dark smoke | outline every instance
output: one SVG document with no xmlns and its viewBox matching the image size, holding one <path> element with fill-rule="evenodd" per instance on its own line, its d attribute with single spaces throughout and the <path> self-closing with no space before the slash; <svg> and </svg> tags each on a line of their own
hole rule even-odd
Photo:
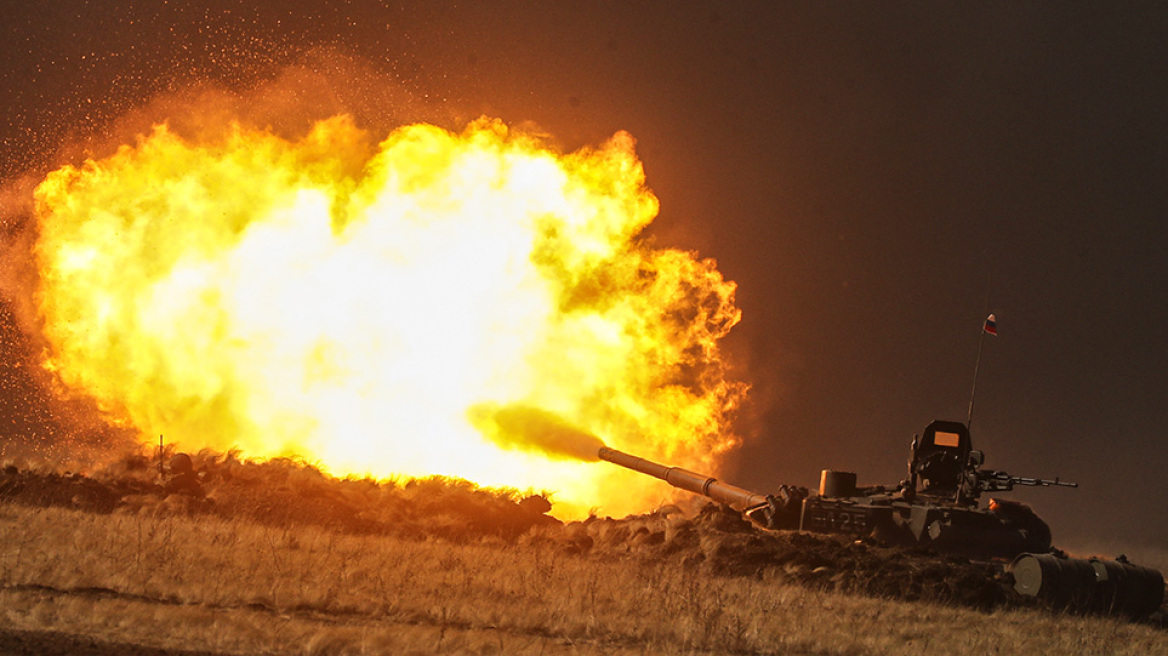
<svg viewBox="0 0 1168 656">
<path fill-rule="evenodd" d="M 539 408 L 520 404 L 498 405 L 490 403 L 474 405 L 468 412 L 471 423 L 486 437 L 503 448 L 538 452 L 555 459 L 576 459 L 586 461 L 598 461 L 598 451 L 605 445 L 597 436 L 572 424 L 555 414 Z"/>
</svg>

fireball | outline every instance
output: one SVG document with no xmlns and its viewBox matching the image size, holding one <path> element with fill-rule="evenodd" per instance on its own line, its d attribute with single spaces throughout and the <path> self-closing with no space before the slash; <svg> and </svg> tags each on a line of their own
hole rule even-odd
<svg viewBox="0 0 1168 656">
<path fill-rule="evenodd" d="M 482 408 L 531 408 L 622 449 L 693 468 L 713 470 L 720 455 L 737 443 L 728 425 L 746 387 L 730 378 L 718 342 L 739 320 L 732 283 L 723 279 L 714 262 L 685 251 L 652 247 L 640 235 L 659 211 L 629 134 L 619 132 L 601 146 L 563 154 L 543 139 L 483 117 L 459 133 L 424 124 L 398 127 L 378 145 L 346 116 L 321 121 L 298 141 L 237 125 L 217 138 L 185 139 L 162 125 L 106 158 L 55 170 L 35 189 L 37 304 L 46 347 L 45 365 L 64 388 L 92 397 L 110 421 L 134 428 L 146 442 L 161 434 L 181 448 L 239 449 L 249 457 L 296 456 L 339 474 L 459 476 L 483 485 L 554 491 L 559 516 L 578 516 L 594 506 L 612 514 L 643 510 L 666 494 L 653 482 L 587 462 L 504 446 L 482 430 Z"/>
</svg>

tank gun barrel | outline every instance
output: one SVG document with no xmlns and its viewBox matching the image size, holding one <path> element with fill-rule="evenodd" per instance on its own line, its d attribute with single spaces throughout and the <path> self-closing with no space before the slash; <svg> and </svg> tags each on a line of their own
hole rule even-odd
<svg viewBox="0 0 1168 656">
<path fill-rule="evenodd" d="M 700 494 L 741 511 L 754 506 L 767 503 L 767 496 L 719 481 L 715 478 L 696 473 L 682 468 L 663 465 L 607 447 L 601 447 L 598 452 L 598 457 L 603 460 L 662 480 L 673 486 L 693 493 Z"/>
</svg>

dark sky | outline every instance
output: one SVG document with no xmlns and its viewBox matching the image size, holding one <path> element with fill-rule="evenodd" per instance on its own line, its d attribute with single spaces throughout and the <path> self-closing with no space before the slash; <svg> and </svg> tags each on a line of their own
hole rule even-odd
<svg viewBox="0 0 1168 656">
<path fill-rule="evenodd" d="M 1011 496 L 1031 503 L 1051 524 L 1057 544 L 1163 546 L 1168 542 L 1168 259 L 1168 10 L 1163 3 L 706 3 L 539 3 L 210 2 L 195 10 L 181 3 L 54 2 L 6 4 L 0 36 L 0 177 L 59 164 L 58 145 L 96 130 L 157 94 L 208 81 L 241 90 L 276 76 L 288 64 L 318 65 L 320 48 L 358 63 L 372 87 L 391 79 L 410 100 L 411 110 L 382 110 L 455 122 L 484 113 L 542 126 L 568 148 L 601 141 L 620 128 L 633 133 L 663 211 L 650 233 L 662 244 L 698 250 L 738 284 L 744 319 L 729 344 L 755 384 L 754 403 L 741 425 L 749 443 L 730 462 L 727 479 L 763 491 L 781 482 L 815 485 L 821 467 L 855 470 L 862 484 L 894 483 L 902 476 L 911 436 L 934 418 L 965 419 L 981 322 L 988 310 L 998 314 L 1000 336 L 986 341 L 972 435 L 991 466 L 1017 474 L 1078 480 L 1080 490 L 1026 489 Z M 0 409 L 0 430 L 22 430 L 42 420 L 33 395 L 14 396 L 24 374 L 7 360 L 0 372 L 7 396 Z"/>
</svg>

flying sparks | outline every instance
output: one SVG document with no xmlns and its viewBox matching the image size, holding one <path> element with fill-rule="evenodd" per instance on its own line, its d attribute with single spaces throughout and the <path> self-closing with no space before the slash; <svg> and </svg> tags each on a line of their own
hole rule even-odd
<svg viewBox="0 0 1168 656">
<path fill-rule="evenodd" d="M 374 148 L 368 135 L 343 116 L 320 122 L 299 141 L 237 126 L 224 136 L 194 143 L 161 126 L 110 156 L 55 171 L 36 189 L 38 304 L 47 350 L 44 363 L 64 387 L 91 395 L 110 419 L 138 430 L 146 441 L 161 433 L 186 448 L 238 448 L 252 457 L 300 455 L 339 473 L 460 476 L 482 484 L 555 490 L 559 514 L 573 517 L 596 505 L 611 513 L 641 510 L 661 492 L 652 483 L 535 450 L 517 451 L 490 433 L 553 426 L 701 470 L 715 470 L 717 457 L 737 442 L 726 426 L 746 387 L 728 376 L 717 342 L 739 321 L 732 282 L 724 280 L 713 262 L 678 250 L 652 248 L 637 237 L 659 211 L 628 133 L 618 133 L 600 147 L 562 154 L 540 139 L 484 117 L 457 134 L 429 125 L 402 126 Z"/>
</svg>

